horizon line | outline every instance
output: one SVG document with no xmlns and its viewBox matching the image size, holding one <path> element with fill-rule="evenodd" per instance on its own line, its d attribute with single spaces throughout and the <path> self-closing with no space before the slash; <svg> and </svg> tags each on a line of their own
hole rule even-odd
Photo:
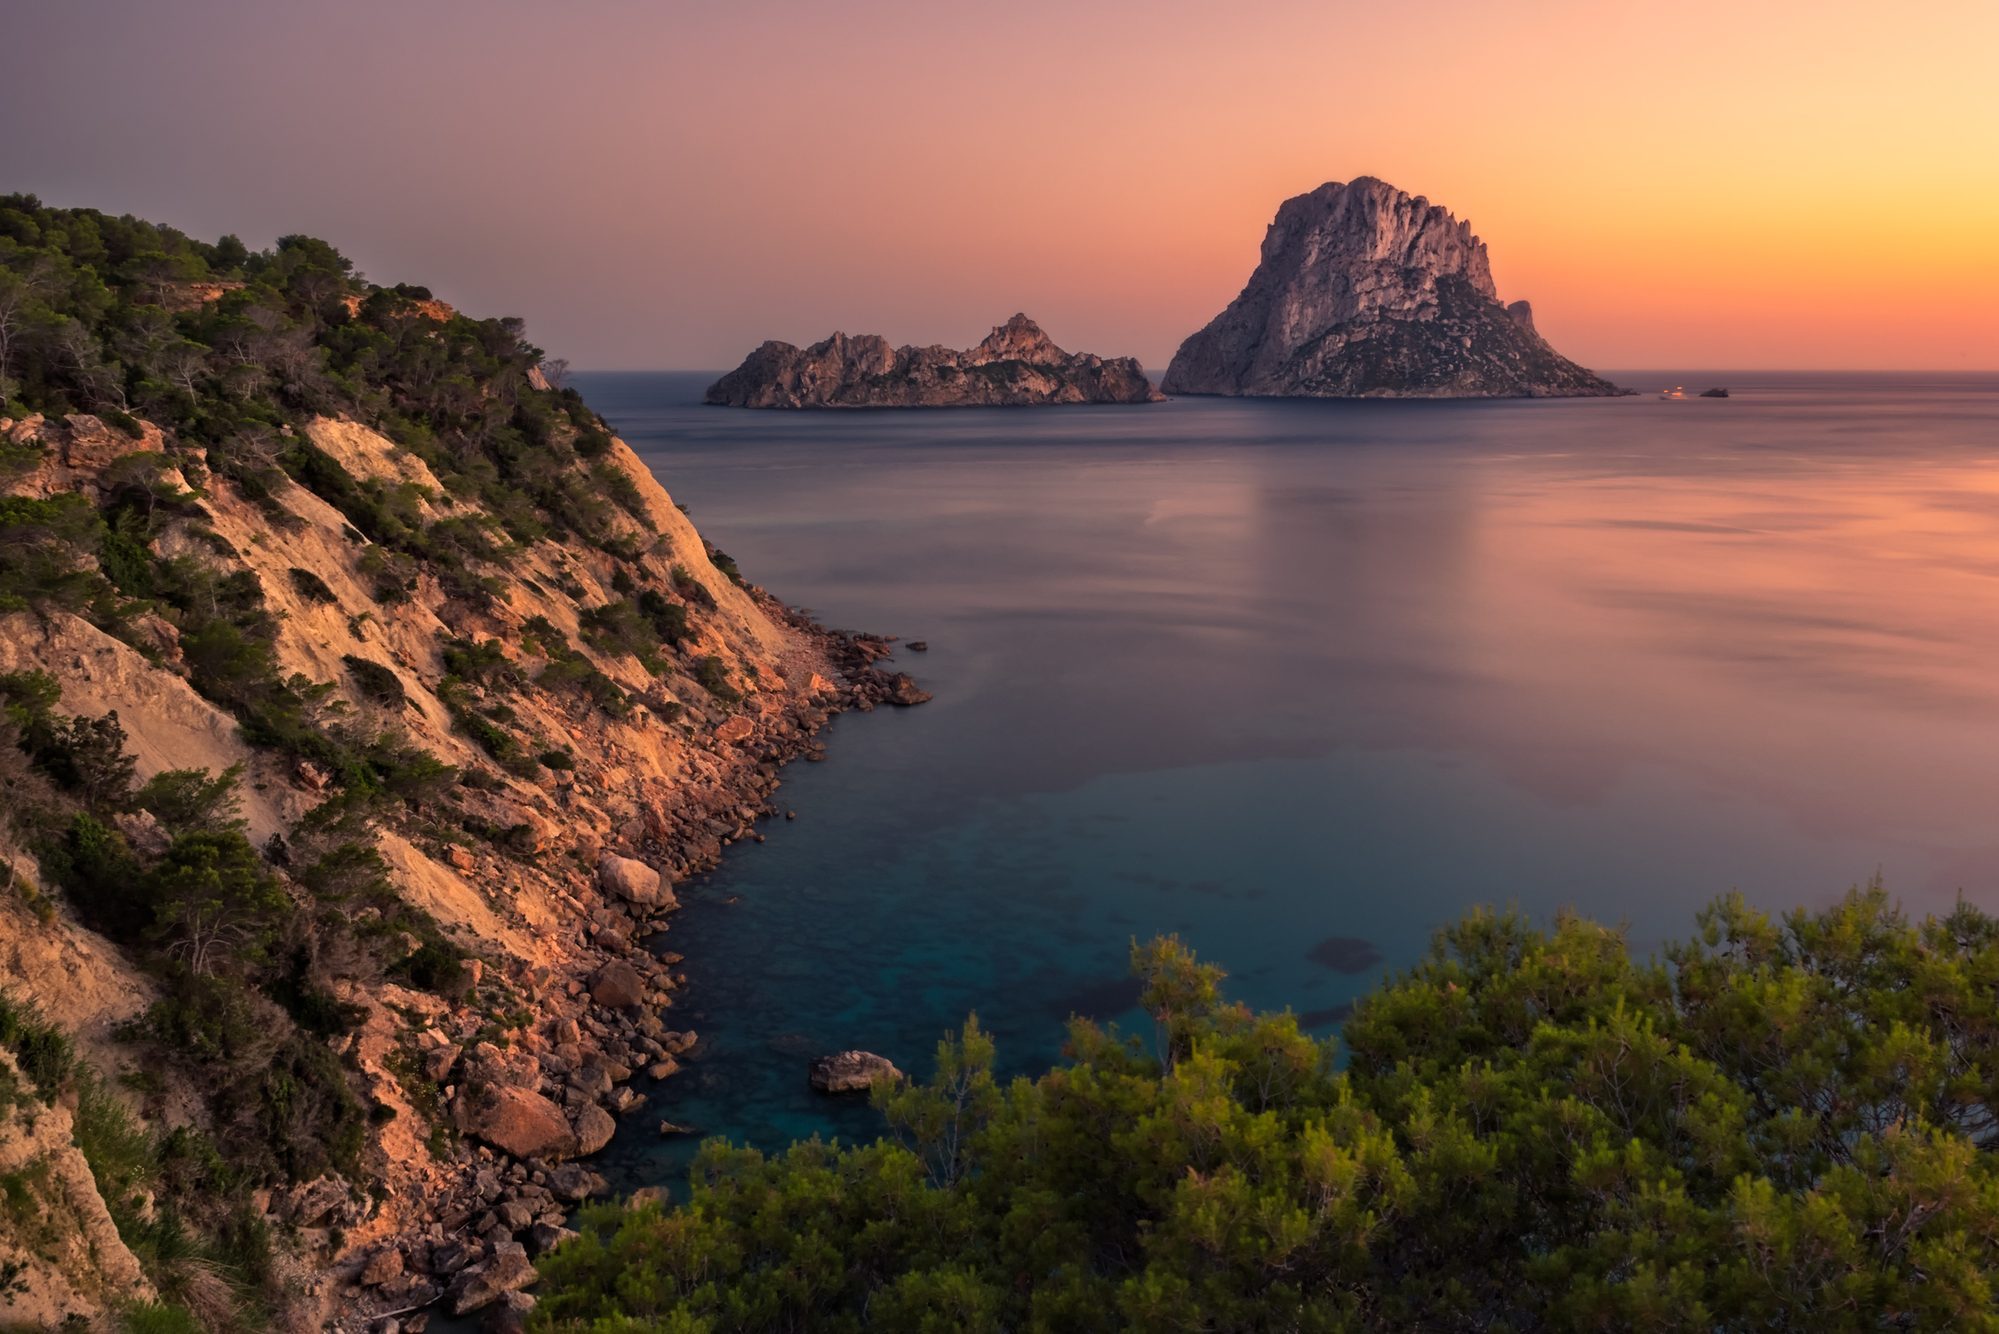
<svg viewBox="0 0 1999 1334">
<path fill-rule="evenodd" d="M 1607 376 L 1665 371 L 1681 374 L 1699 372 L 1744 375 L 1808 374 L 1873 374 L 1886 375 L 1947 374 L 1999 375 L 1999 366 L 1935 366 L 1913 367 L 1851 366 L 1658 366 L 1600 367 L 1595 373 Z M 732 367 L 639 366 L 583 367 L 572 364 L 568 367 L 569 374 L 728 374 Z M 1140 369 L 1152 373 L 1162 372 L 1166 367 L 1153 367 L 1140 360 Z"/>
</svg>

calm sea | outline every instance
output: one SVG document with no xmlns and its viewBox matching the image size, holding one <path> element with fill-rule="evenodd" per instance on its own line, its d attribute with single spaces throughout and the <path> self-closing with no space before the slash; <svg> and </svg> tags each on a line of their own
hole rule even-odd
<svg viewBox="0 0 1999 1334">
<path fill-rule="evenodd" d="M 779 799 L 798 813 L 695 887 L 670 936 L 690 979 L 673 1020 L 701 1031 L 707 1054 L 626 1127 L 608 1161 L 620 1187 L 679 1178 L 689 1145 L 651 1136 L 658 1115 L 765 1146 L 806 1134 L 873 1135 L 873 1116 L 806 1090 L 809 1056 L 858 1045 L 926 1074 L 937 1038 L 975 1009 L 1013 1071 L 1055 1059 L 1071 1011 L 1117 1019 L 1133 997 L 1121 978 L 1131 938 L 1176 931 L 1230 971 L 1232 992 L 1332 1034 L 1345 1005 L 1423 951 L 1434 927 L 1477 904 L 1514 905 L 1542 919 L 1566 906 L 1627 927 L 1639 953 L 1691 932 L 1694 909 L 1733 888 L 1771 909 L 1825 902 L 1878 871 L 1913 912 L 1947 909 L 1958 894 L 1999 910 L 1999 377 L 1622 372 L 1621 383 L 1730 386 L 1730 400 L 1453 403 L 1182 400 L 1140 408 L 784 414 L 699 407 L 705 375 L 581 375 L 580 386 L 745 573 L 830 623 L 929 641 L 929 653 L 898 655 L 936 702 L 837 721 L 828 764 L 793 766 Z"/>
</svg>

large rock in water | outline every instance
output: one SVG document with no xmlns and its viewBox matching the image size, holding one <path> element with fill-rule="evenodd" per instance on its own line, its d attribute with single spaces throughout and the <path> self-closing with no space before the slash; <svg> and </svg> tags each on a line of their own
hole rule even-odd
<svg viewBox="0 0 1999 1334">
<path fill-rule="evenodd" d="M 1133 358 L 1107 358 L 1061 350 L 1029 317 L 1018 313 L 972 349 L 960 351 L 938 346 L 892 348 L 882 336 L 836 334 L 805 349 L 784 342 L 768 341 L 706 391 L 706 403 L 732 406 L 793 408 L 999 406 L 1153 402 L 1161 398 Z"/>
<path fill-rule="evenodd" d="M 878 1082 L 899 1082 L 904 1076 L 887 1058 L 865 1051 L 849 1050 L 814 1060 L 809 1071 L 809 1083 L 816 1090 L 829 1093 L 865 1092 Z"/>
<path fill-rule="evenodd" d="M 1240 295 L 1216 318 L 1181 344 L 1162 381 L 1167 393 L 1268 396 L 1351 397 L 1389 396 L 1476 397 L 1608 396 L 1627 392 L 1555 352 L 1536 332 L 1528 303 L 1500 304 L 1483 242 L 1446 210 L 1370 176 L 1332 183 L 1285 201 L 1266 233 L 1258 266 Z"/>
</svg>

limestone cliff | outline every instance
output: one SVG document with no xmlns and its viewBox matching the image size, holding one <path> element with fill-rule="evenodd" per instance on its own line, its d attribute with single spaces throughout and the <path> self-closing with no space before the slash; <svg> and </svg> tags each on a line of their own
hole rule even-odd
<svg viewBox="0 0 1999 1334">
<path fill-rule="evenodd" d="M 1484 243 L 1444 208 L 1368 176 L 1329 184 L 1284 202 L 1265 236 L 1258 266 L 1240 295 L 1208 325 L 1181 344 L 1161 384 L 1168 393 L 1308 397 L 1418 396 L 1437 397 L 1603 396 L 1625 392 L 1556 353 L 1535 331 L 1528 303 L 1500 304 Z"/>
<path fill-rule="evenodd" d="M 1107 358 L 1061 350 L 1029 317 L 1018 313 L 973 348 L 961 351 L 938 346 L 893 348 L 881 336 L 836 334 L 804 349 L 778 341 L 767 342 L 707 390 L 709 404 L 745 407 L 818 408 L 1006 406 L 1152 402 L 1160 398 L 1134 358 Z"/>
<path fill-rule="evenodd" d="M 137 273 L 163 248 L 197 274 L 227 253 L 142 224 L 90 215 L 112 257 L 47 297 L 64 345 L 16 342 L 0 378 L 0 1185 L 0 1321 L 86 1319 L 155 1297 L 211 1328 L 366 1328 L 380 1311 L 495 1306 L 534 1275 L 526 1253 L 553 1243 L 570 1208 L 603 1186 L 583 1163 L 639 1104 L 665 1100 L 698 1038 L 670 1023 L 681 958 L 640 944 L 669 927 L 677 883 L 755 832 L 787 759 L 820 751 L 814 735 L 836 711 L 924 699 L 909 678 L 881 671 L 885 640 L 823 630 L 748 582 L 576 393 L 551 387 L 515 321 L 473 320 L 419 292 L 366 285 L 323 243 L 301 241 L 180 288 L 118 277 L 128 247 Z M 79 231 L 64 211 L 27 209 L 0 197 L 12 235 L 47 235 L 51 265 Z M 141 347 L 123 332 L 142 323 L 172 334 Z M 66 305 L 95 271 L 104 290 Z"/>
</svg>

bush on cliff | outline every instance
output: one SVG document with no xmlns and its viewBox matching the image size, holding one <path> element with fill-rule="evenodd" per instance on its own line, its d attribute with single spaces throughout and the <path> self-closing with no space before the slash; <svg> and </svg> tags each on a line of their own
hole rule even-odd
<svg viewBox="0 0 1999 1334">
<path fill-rule="evenodd" d="M 534 1328 L 549 1330 L 1063 1330 L 1994 1329 L 1999 1265 L 1999 998 L 1999 922 L 1965 905 L 1943 919 L 1907 921 L 1877 886 L 1777 923 L 1730 897 L 1699 914 L 1699 935 L 1658 962 L 1633 962 L 1619 932 L 1570 916 L 1541 931 L 1516 916 L 1476 914 L 1442 931 L 1426 960 L 1364 1001 L 1345 1027 L 1346 1068 L 1290 1014 L 1255 1014 L 1219 999 L 1220 975 L 1171 939 L 1133 950 L 1155 1031 L 1150 1045 L 1075 1020 L 1066 1063 L 1035 1080 L 994 1081 L 991 1044 L 973 1024 L 942 1046 L 929 1084 L 876 1095 L 892 1136 L 863 1148 L 804 1143 L 776 1156 L 711 1142 L 698 1159 L 687 1204 L 587 1210 L 578 1237 L 546 1258 Z"/>
</svg>

